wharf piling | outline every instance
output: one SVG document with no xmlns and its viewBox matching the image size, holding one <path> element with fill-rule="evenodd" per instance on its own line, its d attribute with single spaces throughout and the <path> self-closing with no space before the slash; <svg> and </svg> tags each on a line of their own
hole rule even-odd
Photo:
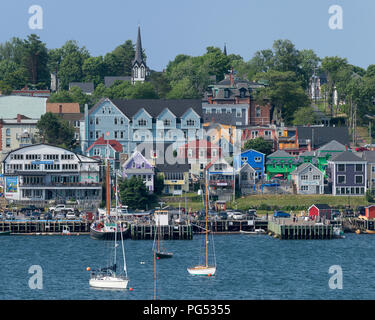
<svg viewBox="0 0 375 320">
<path fill-rule="evenodd" d="M 268 230 L 270 234 L 277 238 L 284 240 L 326 240 L 335 238 L 333 230 L 333 225 L 329 224 L 319 224 L 311 222 L 307 223 L 304 222 L 300 223 L 291 223 L 287 219 L 279 221 L 268 221 Z"/>
</svg>

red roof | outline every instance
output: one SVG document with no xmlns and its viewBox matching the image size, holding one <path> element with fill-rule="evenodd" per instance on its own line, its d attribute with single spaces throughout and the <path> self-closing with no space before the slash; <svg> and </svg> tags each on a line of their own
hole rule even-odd
<svg viewBox="0 0 375 320">
<path fill-rule="evenodd" d="M 86 151 L 87 152 L 92 148 L 95 146 L 105 146 L 109 145 L 117 152 L 122 152 L 123 150 L 121 143 L 116 140 L 105 140 L 104 137 L 104 133 L 103 136 L 102 136 L 95 141 Z"/>
</svg>

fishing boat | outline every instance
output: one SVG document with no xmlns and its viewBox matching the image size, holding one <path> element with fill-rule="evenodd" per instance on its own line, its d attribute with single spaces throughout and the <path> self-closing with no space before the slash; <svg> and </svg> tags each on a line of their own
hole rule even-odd
<svg viewBox="0 0 375 320">
<path fill-rule="evenodd" d="M 155 256 L 160 259 L 171 258 L 173 257 L 173 253 L 166 250 L 164 244 L 164 240 L 160 238 L 162 238 L 161 233 L 160 222 L 159 220 L 155 234 L 154 241 L 153 249 L 155 252 Z M 156 217 L 158 213 L 162 213 L 159 211 L 155 211 Z"/>
<path fill-rule="evenodd" d="M 0 231 L 0 236 L 7 236 L 11 234 L 11 231 L 2 231 L 1 233 Z"/>
<path fill-rule="evenodd" d="M 216 272 L 216 259 L 214 259 L 215 263 L 213 265 L 209 265 L 208 256 L 208 223 L 208 197 L 207 176 L 207 171 L 206 169 L 205 176 L 205 185 L 206 193 L 205 197 L 206 199 L 205 203 L 206 207 L 205 231 L 205 264 L 195 266 L 188 268 L 187 269 L 190 275 L 207 276 L 215 276 Z M 212 253 L 214 253 L 214 257 L 215 257 L 215 252 Z M 212 237 L 212 242 L 213 240 L 213 235 Z"/>
<path fill-rule="evenodd" d="M 90 277 L 89 284 L 92 288 L 107 289 L 126 289 L 129 281 L 126 264 L 124 243 L 121 231 L 120 233 L 119 231 L 121 240 L 123 261 L 123 270 L 118 272 L 117 257 L 117 248 L 119 245 L 117 242 L 117 236 L 114 237 L 114 258 L 112 266 L 91 270 L 91 268 L 87 269 L 92 272 Z M 115 227 L 115 233 L 117 233 L 117 229 L 119 229 L 119 223 Z"/>
<path fill-rule="evenodd" d="M 109 166 L 109 162 L 107 158 L 106 171 L 106 185 L 108 186 L 106 189 L 106 212 L 102 209 L 98 209 L 99 213 L 99 220 L 92 223 L 90 227 L 90 238 L 97 240 L 114 240 L 115 238 L 119 241 L 121 237 L 126 238 L 130 227 L 127 222 L 122 222 L 118 227 L 117 222 L 118 216 L 114 217 L 111 217 L 110 198 L 110 187 Z M 118 203 L 117 180 L 117 174 L 116 176 L 116 211 L 117 213 Z"/>
</svg>

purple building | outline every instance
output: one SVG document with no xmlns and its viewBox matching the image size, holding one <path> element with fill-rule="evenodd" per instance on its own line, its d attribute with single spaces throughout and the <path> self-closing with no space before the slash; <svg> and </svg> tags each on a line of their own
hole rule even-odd
<svg viewBox="0 0 375 320">
<path fill-rule="evenodd" d="M 147 188 L 148 188 L 151 194 L 154 190 L 154 167 L 139 151 L 135 151 L 132 155 L 123 165 L 123 173 L 125 178 L 130 178 L 134 176 L 138 178 L 142 178 Z"/>
<path fill-rule="evenodd" d="M 329 183 L 332 185 L 332 195 L 365 195 L 367 188 L 367 162 L 349 150 L 336 155 L 328 161 L 328 167 L 327 171 Z"/>
</svg>

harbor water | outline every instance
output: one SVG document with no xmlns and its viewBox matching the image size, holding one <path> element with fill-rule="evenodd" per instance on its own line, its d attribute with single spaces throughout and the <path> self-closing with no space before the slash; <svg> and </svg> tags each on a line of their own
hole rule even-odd
<svg viewBox="0 0 375 320">
<path fill-rule="evenodd" d="M 268 236 L 238 235 L 225 235 L 215 236 L 215 246 L 217 265 L 217 275 L 213 277 L 194 277 L 189 275 L 186 268 L 198 264 L 202 236 L 196 236 L 190 241 L 165 241 L 165 247 L 174 253 L 173 258 L 157 261 L 157 298 L 169 300 L 205 300 L 218 299 L 222 300 L 287 299 L 375 299 L 375 249 L 375 235 L 366 235 L 346 234 L 346 239 L 328 240 L 295 240 L 290 241 L 274 239 Z M 92 240 L 87 236 L 9 236 L 0 238 L 0 264 L 2 276 L 0 278 L 0 299 L 39 299 L 43 300 L 58 299 L 86 300 L 90 299 L 113 300 L 154 299 L 154 265 L 152 247 L 152 241 L 125 241 L 127 266 L 130 280 L 128 287 L 134 290 L 118 291 L 98 290 L 89 287 L 89 272 L 85 269 L 106 266 L 109 253 L 109 242 Z M 343 289 L 330 289 L 329 280 L 334 275 L 329 273 L 330 266 L 341 266 L 343 274 Z M 29 268 L 35 264 L 41 267 L 43 278 L 42 289 L 31 289 L 28 282 L 34 273 L 29 273 Z"/>
</svg>

